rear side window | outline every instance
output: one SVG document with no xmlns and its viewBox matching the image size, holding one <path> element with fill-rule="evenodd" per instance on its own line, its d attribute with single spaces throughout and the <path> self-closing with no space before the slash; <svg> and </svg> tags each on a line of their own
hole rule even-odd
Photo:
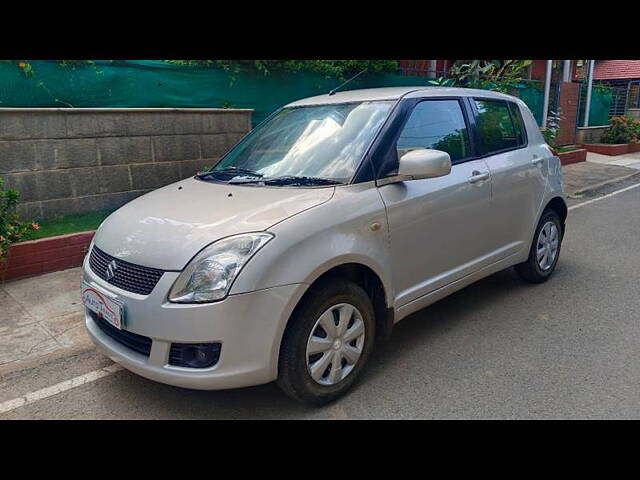
<svg viewBox="0 0 640 480">
<path fill-rule="evenodd" d="M 518 137 L 518 145 L 526 145 L 526 135 L 520 110 L 518 106 L 514 103 L 508 102 L 512 119 L 514 123 L 517 139 Z"/>
<path fill-rule="evenodd" d="M 509 107 L 509 102 L 496 100 L 474 100 L 478 112 L 477 125 L 481 144 L 484 146 L 484 153 L 488 154 L 500 151 L 519 147 L 525 145 L 525 139 L 521 117 L 516 105 L 512 105 L 511 110 Z"/>
<path fill-rule="evenodd" d="M 397 142 L 398 159 L 409 151 L 419 148 L 434 149 L 448 152 L 453 162 L 470 156 L 469 138 L 465 119 L 460 104 L 457 100 L 426 100 L 416 105 L 404 127 Z"/>
</svg>

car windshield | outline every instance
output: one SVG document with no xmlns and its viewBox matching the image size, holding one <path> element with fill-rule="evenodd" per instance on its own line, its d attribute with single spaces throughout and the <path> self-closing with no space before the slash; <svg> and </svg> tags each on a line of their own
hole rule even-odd
<svg viewBox="0 0 640 480">
<path fill-rule="evenodd" d="M 267 122 L 252 132 L 209 171 L 199 175 L 200 179 L 237 183 L 272 185 L 324 185 L 346 183 L 351 179 L 366 150 L 381 127 L 393 104 L 387 101 L 352 103 L 283 108 Z"/>
</svg>

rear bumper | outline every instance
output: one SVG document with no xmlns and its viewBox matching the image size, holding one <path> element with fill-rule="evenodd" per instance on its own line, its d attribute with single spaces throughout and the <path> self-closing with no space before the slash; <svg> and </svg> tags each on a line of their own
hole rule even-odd
<svg viewBox="0 0 640 480">
<path fill-rule="evenodd" d="M 130 371 L 155 381 L 186 388 L 210 390 L 242 387 L 267 383 L 276 379 L 280 341 L 288 319 L 303 289 L 299 284 L 276 287 L 243 294 L 231 295 L 222 301 L 209 304 L 189 305 L 171 304 L 166 301 L 166 294 L 178 273 L 166 272 L 150 295 L 144 296 L 130 293 L 112 286 L 93 274 L 85 260 L 84 271 L 84 280 L 117 298 L 125 307 L 127 321 L 125 327 L 128 331 L 151 338 L 152 343 L 149 356 L 138 353 L 109 336 L 100 329 L 89 313 L 85 310 L 85 322 L 88 333 L 98 350 Z M 169 365 L 169 354 L 172 342 L 183 343 L 218 342 L 222 344 L 220 358 L 213 367 L 200 369 L 180 367 Z"/>
</svg>

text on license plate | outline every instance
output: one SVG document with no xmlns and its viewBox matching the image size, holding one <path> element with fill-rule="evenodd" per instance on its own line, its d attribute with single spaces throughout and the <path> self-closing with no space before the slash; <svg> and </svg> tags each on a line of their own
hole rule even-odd
<svg viewBox="0 0 640 480">
<path fill-rule="evenodd" d="M 103 318 L 112 325 L 119 329 L 121 329 L 123 325 L 123 307 L 117 302 L 90 285 L 83 283 L 82 288 L 82 301 L 85 306 Z"/>
</svg>

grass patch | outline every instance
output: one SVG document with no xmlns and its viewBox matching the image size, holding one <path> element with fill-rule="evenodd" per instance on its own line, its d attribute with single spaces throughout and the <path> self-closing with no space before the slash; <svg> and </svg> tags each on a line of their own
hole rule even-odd
<svg viewBox="0 0 640 480">
<path fill-rule="evenodd" d="M 25 240 L 32 240 L 49 237 L 97 229 L 104 219 L 114 211 L 112 210 L 101 210 L 99 211 L 77 214 L 72 214 L 38 222 L 40 226 L 39 230 L 30 232 L 25 238 Z"/>
</svg>

